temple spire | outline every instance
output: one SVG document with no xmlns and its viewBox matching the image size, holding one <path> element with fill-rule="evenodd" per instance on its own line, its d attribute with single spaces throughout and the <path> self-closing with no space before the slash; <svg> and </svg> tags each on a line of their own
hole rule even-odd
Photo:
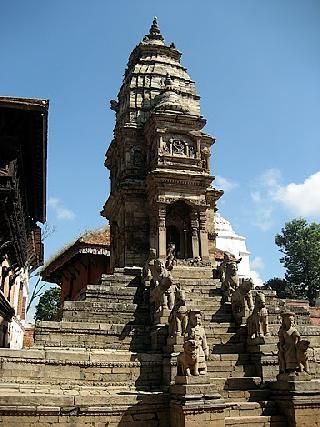
<svg viewBox="0 0 320 427">
<path fill-rule="evenodd" d="M 143 40 L 144 42 L 153 41 L 163 42 L 164 40 L 164 38 L 161 33 L 158 23 L 157 17 L 154 17 L 152 24 L 149 31 L 149 34 L 145 36 Z"/>
</svg>

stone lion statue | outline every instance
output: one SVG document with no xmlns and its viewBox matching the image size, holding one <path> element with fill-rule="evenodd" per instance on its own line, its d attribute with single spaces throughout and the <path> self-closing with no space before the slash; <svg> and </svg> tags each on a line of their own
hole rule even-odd
<svg viewBox="0 0 320 427">
<path fill-rule="evenodd" d="M 310 345 L 310 341 L 308 340 L 301 340 L 297 343 L 296 347 L 297 361 L 298 359 L 299 368 L 300 372 L 304 372 L 309 373 L 309 367 L 308 356 L 307 351 Z"/>
<path fill-rule="evenodd" d="M 199 374 L 199 368 L 198 345 L 196 340 L 190 339 L 184 342 L 184 351 L 179 354 L 177 358 L 177 375 L 180 376 L 193 376 L 191 375 L 198 376 Z"/>
<path fill-rule="evenodd" d="M 240 326 L 243 322 L 244 318 L 252 311 L 254 307 L 252 294 L 252 290 L 254 286 L 252 279 L 244 279 L 239 285 L 232 295 L 231 300 L 231 304 L 232 312 L 236 325 L 236 326 Z"/>
</svg>

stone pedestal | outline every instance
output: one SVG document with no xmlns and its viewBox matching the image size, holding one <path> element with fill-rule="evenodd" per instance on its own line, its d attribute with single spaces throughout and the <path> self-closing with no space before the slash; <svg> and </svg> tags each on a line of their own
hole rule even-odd
<svg viewBox="0 0 320 427">
<path fill-rule="evenodd" d="M 214 385 L 210 384 L 210 378 L 206 375 L 198 376 L 176 376 L 175 380 L 175 384 L 170 387 L 171 398 L 170 405 L 170 425 L 177 427 L 208 427 L 210 426 L 221 427 L 225 426 L 225 418 L 224 411 L 225 405 L 221 396 Z"/>
<path fill-rule="evenodd" d="M 168 333 L 168 320 L 170 313 L 170 309 L 160 309 L 162 310 L 154 314 L 153 325 L 151 329 L 151 345 L 152 351 L 162 352 L 163 348 L 166 344 Z"/>
<path fill-rule="evenodd" d="M 167 308 L 163 308 L 158 312 L 154 314 L 154 325 L 163 324 L 167 325 L 170 313 L 170 310 Z"/>
<path fill-rule="evenodd" d="M 168 385 L 173 384 L 177 373 L 177 357 L 179 353 L 183 351 L 184 337 L 182 336 L 175 336 L 173 337 L 168 337 L 166 344 L 163 348 L 164 355 L 163 356 L 163 384 Z"/>
<path fill-rule="evenodd" d="M 184 350 L 183 349 L 184 339 L 185 339 L 184 336 L 176 336 L 172 337 L 168 337 L 167 340 L 167 344 L 163 349 L 165 353 L 179 353 Z"/>
<path fill-rule="evenodd" d="M 300 375 L 288 374 L 279 374 L 276 381 L 273 386 L 273 397 L 277 404 L 280 412 L 287 417 L 289 427 L 320 427 L 320 380 L 312 380 L 308 374 L 302 373 Z"/>
</svg>

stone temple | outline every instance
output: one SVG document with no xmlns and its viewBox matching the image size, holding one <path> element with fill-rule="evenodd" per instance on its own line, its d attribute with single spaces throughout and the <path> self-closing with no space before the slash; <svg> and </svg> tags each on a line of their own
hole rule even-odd
<svg viewBox="0 0 320 427">
<path fill-rule="evenodd" d="M 0 350 L 0 424 L 4 426 L 177 427 L 239 426 L 246 427 L 320 426 L 320 328 L 311 324 L 308 306 L 291 305 L 286 301 L 277 299 L 274 292 L 268 289 L 255 290 L 248 279 L 239 280 L 237 269 L 240 260 L 226 252 L 220 267 L 215 266 L 215 220 L 216 202 L 223 193 L 211 186 L 214 179 L 210 172 L 210 153 L 214 138 L 203 131 L 205 120 L 200 114 L 200 104 L 194 83 L 180 62 L 181 55 L 174 45 L 166 45 L 155 18 L 149 32 L 131 53 L 117 100 L 110 102 L 116 116 L 114 136 L 106 155 L 106 166 L 110 171 L 111 191 L 102 213 L 110 222 L 112 274 L 103 274 L 99 283 L 89 283 L 75 300 L 64 302 L 61 322 L 38 322 L 35 331 L 35 346 L 27 350 Z"/>
</svg>

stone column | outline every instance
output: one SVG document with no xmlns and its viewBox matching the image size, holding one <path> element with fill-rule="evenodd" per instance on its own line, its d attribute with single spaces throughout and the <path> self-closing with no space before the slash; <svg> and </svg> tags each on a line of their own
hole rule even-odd
<svg viewBox="0 0 320 427">
<path fill-rule="evenodd" d="M 160 205 L 158 211 L 158 254 L 160 259 L 164 260 L 166 257 L 166 206 L 164 205 Z"/>
<path fill-rule="evenodd" d="M 201 257 L 204 262 L 205 261 L 209 260 L 208 238 L 207 225 L 207 220 L 206 211 L 202 211 L 201 213 L 200 211 L 200 233 L 200 237 Z"/>
<path fill-rule="evenodd" d="M 200 253 L 199 246 L 199 224 L 197 212 L 193 211 L 191 215 L 191 220 L 192 240 L 192 254 L 193 258 L 198 257 L 199 257 Z"/>
<path fill-rule="evenodd" d="M 157 214 L 157 210 L 154 206 L 150 206 L 150 215 L 149 219 L 150 229 L 149 242 L 150 248 L 153 248 L 157 250 L 158 246 L 158 235 Z"/>
</svg>

